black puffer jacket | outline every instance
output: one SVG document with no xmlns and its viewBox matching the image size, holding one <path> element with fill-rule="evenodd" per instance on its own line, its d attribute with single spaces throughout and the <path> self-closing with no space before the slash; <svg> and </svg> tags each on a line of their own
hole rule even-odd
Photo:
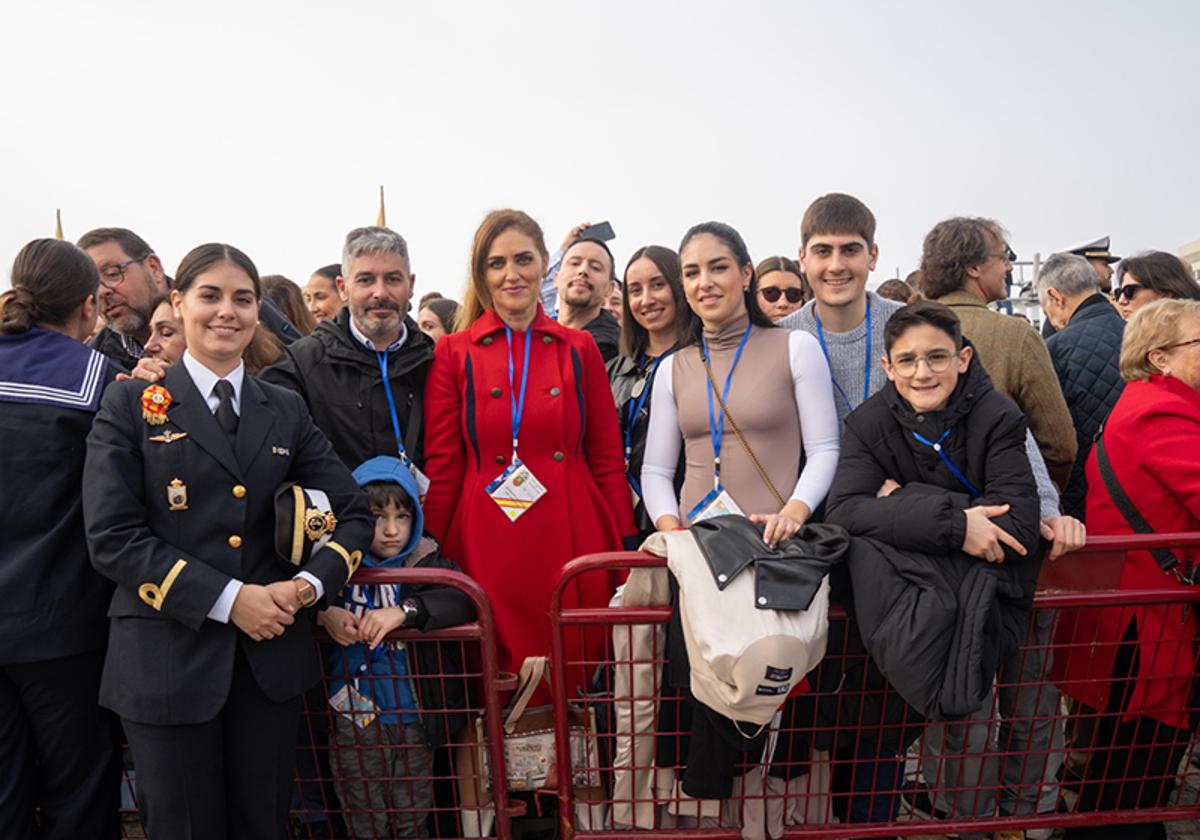
<svg viewBox="0 0 1200 840">
<path fill-rule="evenodd" d="M 1095 434 L 1103 424 L 1123 390 L 1124 382 L 1120 375 L 1119 360 L 1125 322 L 1118 312 L 1100 293 L 1083 300 L 1065 328 L 1048 338 L 1047 346 L 1076 430 L 1078 450 L 1069 480 L 1061 499 L 1062 512 L 1084 520 L 1087 488 L 1085 466 Z"/>
<path fill-rule="evenodd" d="M 890 383 L 846 418 L 838 471 L 828 498 L 827 521 L 844 526 L 853 537 L 847 559 L 851 592 L 845 594 L 864 645 L 885 677 L 918 712 L 932 719 L 950 719 L 972 713 L 988 694 L 997 665 L 1025 637 L 1039 568 L 1039 507 L 1036 487 L 1025 451 L 1026 421 L 1018 409 L 996 390 L 977 359 L 973 359 L 942 412 L 915 413 Z M 1006 546 L 1004 564 L 990 564 L 961 552 L 966 527 L 965 509 L 978 504 L 1010 504 L 1010 512 L 992 520 L 1030 550 L 1025 558 Z M 947 427 L 953 429 L 943 444 L 945 453 L 982 495 L 974 499 L 932 448 L 916 440 L 913 431 L 936 441 Z M 884 499 L 874 495 L 889 477 L 903 487 Z"/>
<path fill-rule="evenodd" d="M 397 447 L 377 356 L 362 345 L 349 333 L 349 308 L 344 308 L 335 319 L 323 320 L 312 334 L 285 347 L 278 361 L 261 372 L 260 378 L 298 392 L 305 400 L 316 425 L 328 437 L 337 454 L 351 470 L 374 455 L 397 455 Z M 405 449 L 418 465 L 423 464 L 423 396 L 427 372 L 433 358 L 433 342 L 406 316 L 407 339 L 401 348 L 388 354 L 387 367 Z"/>
</svg>

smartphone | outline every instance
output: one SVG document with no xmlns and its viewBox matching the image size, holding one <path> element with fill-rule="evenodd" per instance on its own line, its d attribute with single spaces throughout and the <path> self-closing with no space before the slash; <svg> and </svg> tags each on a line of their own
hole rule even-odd
<svg viewBox="0 0 1200 840">
<path fill-rule="evenodd" d="M 612 241 L 616 236 L 611 225 L 607 220 L 596 224 L 590 225 L 579 234 L 583 238 L 595 239 L 604 242 Z"/>
</svg>

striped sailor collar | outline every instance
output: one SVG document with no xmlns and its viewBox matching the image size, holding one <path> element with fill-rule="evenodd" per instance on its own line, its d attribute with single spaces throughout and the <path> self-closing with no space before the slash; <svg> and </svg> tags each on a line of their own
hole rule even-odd
<svg viewBox="0 0 1200 840">
<path fill-rule="evenodd" d="M 76 340 L 55 331 L 36 327 L 26 332 L 14 335 L 0 335 L 0 402 L 49 405 L 93 412 L 97 410 L 108 365 L 107 357 Z"/>
</svg>

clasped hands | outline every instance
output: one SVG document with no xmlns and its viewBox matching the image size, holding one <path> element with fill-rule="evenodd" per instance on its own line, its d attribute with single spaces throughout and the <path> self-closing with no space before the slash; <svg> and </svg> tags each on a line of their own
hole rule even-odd
<svg viewBox="0 0 1200 840">
<path fill-rule="evenodd" d="M 388 634 L 406 624 L 407 614 L 401 607 L 389 607 L 367 610 L 361 618 L 346 609 L 334 606 L 329 608 L 318 614 L 317 621 L 335 641 L 344 647 L 359 642 L 367 643 L 370 650 L 375 650 Z"/>
<path fill-rule="evenodd" d="M 230 613 L 230 620 L 240 629 L 255 641 L 267 640 L 281 635 L 286 627 L 294 623 L 294 616 L 302 607 L 296 582 L 290 579 L 265 585 L 255 584 L 243 584 L 239 590 Z"/>
</svg>

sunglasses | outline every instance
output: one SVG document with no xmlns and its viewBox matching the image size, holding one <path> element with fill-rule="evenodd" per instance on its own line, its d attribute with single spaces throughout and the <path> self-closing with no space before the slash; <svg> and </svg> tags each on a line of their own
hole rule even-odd
<svg viewBox="0 0 1200 840">
<path fill-rule="evenodd" d="M 803 297 L 803 290 L 797 288 L 791 287 L 784 289 L 773 287 L 761 287 L 759 291 L 767 302 L 774 304 L 780 299 L 781 295 L 784 296 L 789 304 L 796 304 L 801 302 Z"/>
<path fill-rule="evenodd" d="M 1139 292 L 1147 287 L 1141 284 L 1133 283 L 1129 283 L 1119 287 L 1114 294 L 1114 299 L 1119 300 L 1123 299 L 1130 302 Z"/>
</svg>

